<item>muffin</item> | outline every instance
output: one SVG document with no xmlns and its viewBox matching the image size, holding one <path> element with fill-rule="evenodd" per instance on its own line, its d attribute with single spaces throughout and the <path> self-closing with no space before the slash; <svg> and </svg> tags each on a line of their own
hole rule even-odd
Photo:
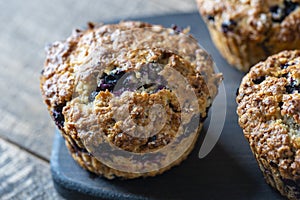
<svg viewBox="0 0 300 200">
<path fill-rule="evenodd" d="M 46 50 L 47 55 L 40 81 L 41 91 L 50 114 L 61 133 L 72 156 L 82 167 L 94 173 L 108 178 L 121 177 L 125 179 L 150 176 L 154 176 L 167 170 L 183 161 L 193 148 L 209 109 L 217 92 L 222 76 L 214 72 L 212 59 L 205 51 L 201 49 L 193 37 L 175 29 L 166 29 L 161 26 L 135 21 L 129 21 L 116 24 L 103 25 L 90 23 L 87 30 L 75 30 L 67 40 L 49 45 Z"/>
<path fill-rule="evenodd" d="M 212 39 L 214 43 L 228 63 L 234 66 L 241 71 L 247 72 L 249 68 L 258 62 L 266 59 L 267 57 L 284 50 L 290 50 L 299 49 L 300 43 L 300 0 L 270 0 L 266 1 L 252 0 L 229 0 L 225 1 L 213 0 L 197 0 L 199 10 L 208 27 Z"/>
<path fill-rule="evenodd" d="M 290 199 L 300 199 L 300 51 L 296 50 L 292 51 L 284 51 L 276 55 L 271 56 L 265 61 L 259 63 L 250 69 L 250 71 L 243 79 L 240 86 L 236 100 L 238 104 L 237 113 L 239 117 L 239 123 L 243 131 L 246 138 L 250 144 L 251 149 L 267 182 L 282 194 Z"/>
</svg>

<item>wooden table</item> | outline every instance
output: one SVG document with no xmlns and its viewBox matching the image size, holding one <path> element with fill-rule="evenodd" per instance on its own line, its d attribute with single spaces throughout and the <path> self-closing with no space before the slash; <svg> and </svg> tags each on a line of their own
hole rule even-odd
<svg viewBox="0 0 300 200">
<path fill-rule="evenodd" d="M 54 124 L 51 120 L 44 104 L 43 104 L 39 88 L 39 76 L 45 56 L 43 47 L 48 43 L 66 38 L 71 32 L 73 28 L 82 27 L 89 21 L 102 22 L 139 17 L 176 13 L 195 12 L 196 8 L 194 0 L 136 0 L 132 1 L 122 0 L 86 0 L 82 1 L 62 0 L 43 1 L 37 0 L 24 1 L 20 0 L 10 0 L 8 1 L 0 1 L 1 12 L 0 17 L 0 24 L 2 28 L 0 32 L 0 93 L 2 94 L 0 104 L 0 199 L 55 199 L 63 199 L 56 193 L 52 182 L 49 162 L 54 132 Z"/>
</svg>

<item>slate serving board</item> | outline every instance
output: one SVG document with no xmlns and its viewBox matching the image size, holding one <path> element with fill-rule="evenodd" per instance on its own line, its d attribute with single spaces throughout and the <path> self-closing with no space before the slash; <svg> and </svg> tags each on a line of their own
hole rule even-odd
<svg viewBox="0 0 300 200">
<path fill-rule="evenodd" d="M 201 45 L 211 54 L 219 69 L 223 73 L 226 95 L 222 98 L 227 100 L 227 104 L 222 106 L 226 109 L 226 119 L 224 128 L 218 142 L 212 151 L 204 159 L 199 159 L 198 154 L 210 120 L 206 121 L 198 142 L 195 148 L 189 157 L 180 165 L 175 167 L 163 174 L 152 178 L 129 180 L 108 180 L 96 176 L 80 168 L 71 157 L 60 134 L 56 131 L 51 160 L 51 170 L 55 187 L 62 196 L 68 199 L 265 199 L 284 199 L 279 193 L 266 184 L 255 160 L 237 122 L 235 95 L 243 74 L 230 66 L 221 56 L 217 50 L 213 45 L 203 21 L 198 13 L 190 13 L 186 14 L 170 15 L 138 19 L 144 21 L 163 25 L 169 27 L 173 24 L 183 27 L 190 26 L 191 32 L 198 40 Z M 225 104 L 226 101 L 218 101 L 219 104 Z"/>
</svg>

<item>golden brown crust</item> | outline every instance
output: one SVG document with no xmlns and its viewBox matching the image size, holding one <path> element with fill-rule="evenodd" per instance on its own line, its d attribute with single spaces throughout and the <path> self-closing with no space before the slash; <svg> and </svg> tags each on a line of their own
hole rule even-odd
<svg viewBox="0 0 300 200">
<path fill-rule="evenodd" d="M 126 179 L 130 179 L 142 177 L 152 177 L 161 174 L 169 169 L 174 166 L 179 165 L 182 161 L 186 159 L 195 146 L 196 140 L 193 141 L 193 142 L 184 153 L 181 157 L 169 165 L 156 171 L 153 171 L 141 174 L 137 173 L 130 173 L 114 169 L 107 166 L 102 163 L 89 153 L 83 150 L 79 150 L 70 143 L 69 143 L 67 139 L 66 140 L 66 145 L 68 149 L 69 149 L 72 156 L 77 162 L 80 166 L 98 175 L 104 176 L 105 178 L 109 179 L 113 179 L 116 177 L 120 177 Z M 202 126 L 203 125 L 200 125 L 199 130 L 201 130 Z"/>
<path fill-rule="evenodd" d="M 41 90 L 50 113 L 64 137 L 74 159 L 82 166 L 92 172 L 111 178 L 118 176 L 125 178 L 134 178 L 142 176 L 152 176 L 163 172 L 184 159 L 191 150 L 195 142 L 192 136 L 186 136 L 181 126 L 187 126 L 195 115 L 200 113 L 201 127 L 212 101 L 216 95 L 218 85 L 221 80 L 221 75 L 214 73 L 212 59 L 198 45 L 192 37 L 158 25 L 152 25 L 140 22 L 123 22 L 113 25 L 98 25 L 90 24 L 89 29 L 85 31 L 75 31 L 71 37 L 62 42 L 56 42 L 47 49 L 47 56 L 44 69 L 41 78 Z M 170 146 L 171 154 L 163 154 L 170 165 L 157 164 L 160 168 L 153 171 L 143 171 L 147 164 L 134 160 L 137 164 L 133 166 L 143 172 L 135 173 L 110 167 L 98 158 L 104 156 L 93 147 L 105 143 L 109 144 L 130 153 L 154 153 L 166 146 Z M 132 169 L 123 155 L 117 155 L 109 159 L 115 159 Z M 145 84 L 140 87 L 126 88 L 126 84 L 132 85 L 142 82 L 148 83 L 154 80 L 158 83 L 153 85 Z M 179 72 L 186 79 L 182 80 L 175 76 L 172 70 Z M 165 113 L 153 109 L 157 104 L 164 108 Z M 151 79 L 152 68 L 156 70 L 157 75 Z M 195 94 L 196 101 L 187 98 L 190 94 Z M 180 151 L 184 153 L 178 159 L 176 155 Z M 182 102 L 191 108 L 180 107 Z M 173 88 L 164 83 L 173 83 Z M 117 81 L 121 82 L 118 89 Z"/>
<path fill-rule="evenodd" d="M 209 29 L 212 38 L 215 44 L 221 53 L 228 62 L 237 68 L 242 71 L 248 71 L 251 66 L 273 54 L 277 53 L 283 50 L 288 50 L 299 49 L 300 43 L 300 0 L 275 0 L 271 1 L 253 0 L 246 0 L 242 1 L 236 0 L 218 1 L 214 0 L 210 1 L 202 0 L 197 0 L 199 10 Z"/>
<path fill-rule="evenodd" d="M 300 126 L 299 122 L 300 74 L 300 51 L 285 51 L 270 57 L 266 61 L 256 64 L 243 79 L 238 92 L 237 100 L 238 106 L 237 111 L 239 118 L 239 123 L 244 132 L 246 138 L 249 142 L 252 150 L 268 183 L 279 190 L 282 194 L 292 199 L 300 198 L 300 189 L 299 185 L 300 177 L 300 162 L 299 158 L 300 154 Z"/>
</svg>

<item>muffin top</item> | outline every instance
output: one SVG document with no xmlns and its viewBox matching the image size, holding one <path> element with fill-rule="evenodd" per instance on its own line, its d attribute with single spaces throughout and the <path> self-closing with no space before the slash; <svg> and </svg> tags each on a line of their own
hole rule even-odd
<svg viewBox="0 0 300 200">
<path fill-rule="evenodd" d="M 44 99 L 53 118 L 59 129 L 71 136 L 79 147 L 83 148 L 110 167 L 114 168 L 114 164 L 126 166 L 128 170 L 132 172 L 156 168 L 163 168 L 186 152 L 195 141 L 200 123 L 206 118 L 208 110 L 217 92 L 217 87 L 223 76 L 214 73 L 212 58 L 197 44 L 195 39 L 191 36 L 173 29 L 166 29 L 161 26 L 138 22 L 129 21 L 110 25 L 98 25 L 90 24 L 88 30 L 83 31 L 77 30 L 66 41 L 52 43 L 47 49 L 47 56 L 44 69 L 41 76 L 41 88 Z M 141 162 L 139 154 L 151 153 L 151 164 L 146 158 Z M 107 155 L 103 149 L 109 149 L 114 152 L 113 156 Z M 128 165 L 128 159 L 133 160 L 134 165 Z"/>
<path fill-rule="evenodd" d="M 275 37 L 277 41 L 284 41 L 282 42 L 292 41 L 296 39 L 300 39 L 299 33 L 300 31 L 300 0 L 228 0 L 224 1 L 216 0 L 197 0 L 199 9 L 205 20 L 211 24 L 214 28 L 227 35 L 235 35 L 244 39 L 248 39 L 259 42 L 262 42 L 269 38 Z"/>
<path fill-rule="evenodd" d="M 89 29 L 83 31 L 76 29 L 70 37 L 64 41 L 59 41 L 47 46 L 46 51 L 47 56 L 45 62 L 41 75 L 41 87 L 42 93 L 45 99 L 45 103 L 52 108 L 59 107 L 72 99 L 76 75 L 83 67 L 87 67 L 85 64 L 90 62 L 93 57 L 97 57 L 94 62 L 109 64 L 112 63 L 117 55 L 125 53 L 130 50 L 148 48 L 162 48 L 175 53 L 190 62 L 198 73 L 203 75 L 207 84 L 210 89 L 210 96 L 214 97 L 218 91 L 215 83 L 219 82 L 221 76 L 214 73 L 212 58 L 200 47 L 192 36 L 184 34 L 172 29 L 165 29 L 159 25 L 153 25 L 146 23 L 134 21 L 128 21 L 117 24 L 101 25 L 89 24 Z M 98 55 L 94 55 L 96 51 Z"/>
<path fill-rule="evenodd" d="M 258 156 L 266 158 L 272 167 L 277 167 L 285 179 L 300 179 L 300 51 L 296 50 L 294 51 L 285 51 L 270 57 L 265 61 L 253 66 L 250 71 L 243 79 L 238 92 L 237 99 L 238 106 L 237 111 L 239 118 L 239 124 L 243 129 L 245 136 L 249 141 L 252 149 Z"/>
</svg>

